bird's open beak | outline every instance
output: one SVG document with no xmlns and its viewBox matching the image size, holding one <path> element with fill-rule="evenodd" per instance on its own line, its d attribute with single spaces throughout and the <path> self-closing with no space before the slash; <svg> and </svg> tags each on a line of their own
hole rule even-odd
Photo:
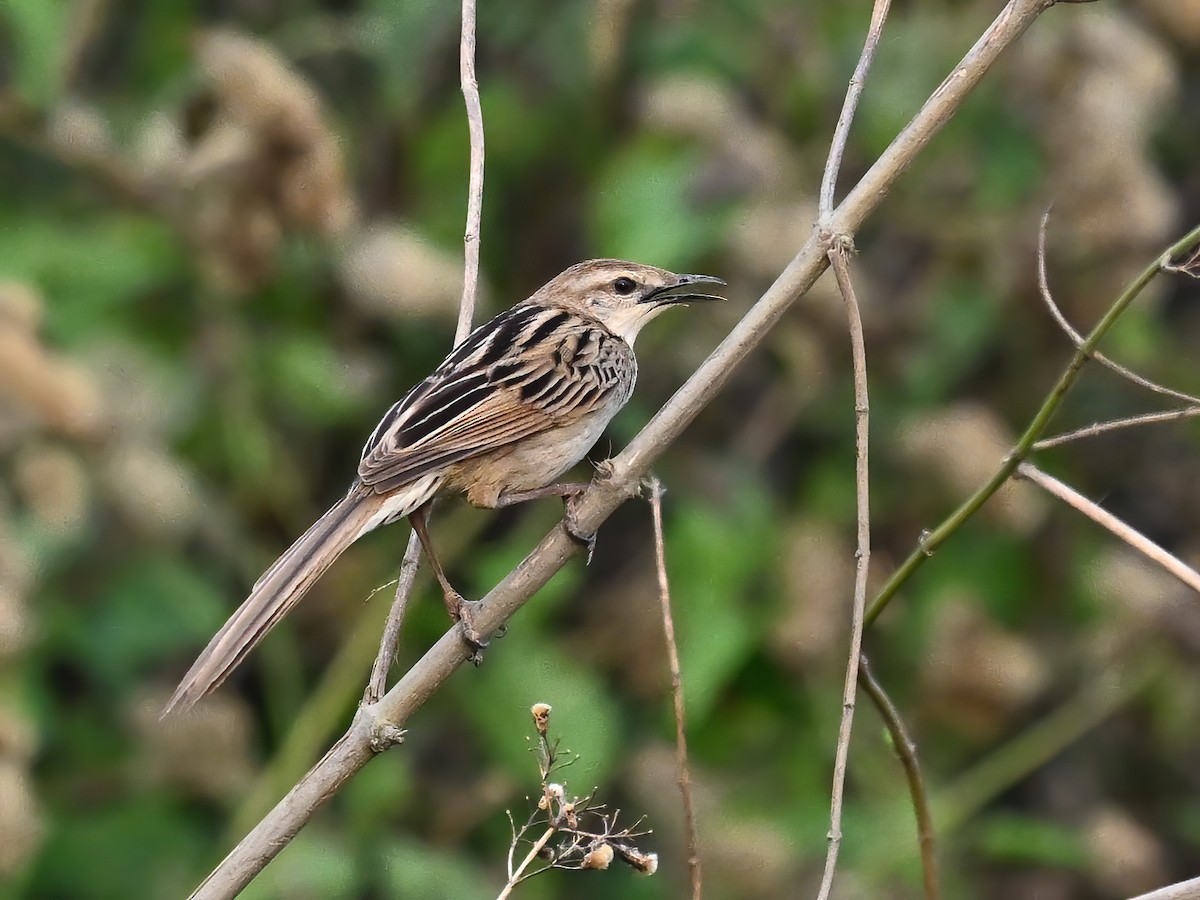
<svg viewBox="0 0 1200 900">
<path fill-rule="evenodd" d="M 685 274 L 676 276 L 676 282 L 654 289 L 642 298 L 641 302 L 663 305 L 683 303 L 694 301 L 721 300 L 726 299 L 718 295 L 703 292 L 700 288 L 706 285 L 715 285 L 722 286 L 726 284 L 722 279 L 710 275 Z"/>
</svg>

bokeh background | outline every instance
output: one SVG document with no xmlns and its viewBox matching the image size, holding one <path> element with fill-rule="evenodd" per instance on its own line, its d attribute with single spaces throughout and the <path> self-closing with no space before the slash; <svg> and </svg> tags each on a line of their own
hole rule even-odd
<svg viewBox="0 0 1200 900">
<path fill-rule="evenodd" d="M 356 545 L 214 699 L 189 716 L 162 723 L 156 715 L 176 680 L 264 567 L 346 487 L 364 437 L 387 407 L 449 349 L 460 286 L 469 145 L 458 83 L 458 4 L 411 0 L 207 0 L 199 3 L 9 0 L 0 5 L 0 897 L 182 897 L 343 730 L 361 693 L 386 607 L 407 529 L 391 527 Z M 858 276 L 871 365 L 874 571 L 877 583 L 994 466 L 1066 363 L 1070 348 L 1035 293 L 1036 221 L 1051 199 L 1050 276 L 1060 305 L 1080 327 L 1095 322 L 1128 277 L 1200 215 L 1200 1 L 1140 0 L 1051 9 L 905 176 L 859 237 Z M 929 562 L 867 638 L 867 650 L 917 736 L 933 798 L 948 897 L 1120 898 L 1200 871 L 1200 605 L 1196 596 L 1027 483 L 1005 491 Z M 871 4 L 769 0 L 519 1 L 480 4 L 479 69 L 487 135 L 481 317 L 509 306 L 575 260 L 608 254 L 726 278 L 730 302 L 665 316 L 642 336 L 640 390 L 592 456 L 621 447 L 741 316 L 807 237 L 827 145 Z M 666 484 L 667 552 L 680 634 L 708 897 L 777 898 L 809 895 L 823 860 L 853 565 L 853 415 L 844 313 L 826 278 L 804 299 L 655 468 Z M 510 837 L 506 808 L 521 818 L 537 788 L 528 706 L 551 702 L 554 730 L 582 759 L 563 777 L 652 825 L 660 872 L 550 873 L 520 887 L 518 897 L 681 897 L 686 877 L 648 506 L 630 501 L 602 529 L 594 563 L 569 565 L 515 620 L 478 670 L 463 670 L 411 721 L 407 744 L 368 765 L 244 894 L 252 898 L 489 897 L 499 889 Z M 1200 424 L 1193 420 L 1114 434 L 1042 455 L 1040 462 L 1193 564 L 1200 564 Z M 849 146 L 843 184 L 864 170 L 998 11 L 999 2 L 897 2 Z M 873 709 L 859 706 L 837 897 L 919 897 L 913 820 L 904 782 Z M 1107 349 L 1151 377 L 1200 392 L 1200 300 L 1194 283 L 1163 277 L 1124 318 Z M 479 596 L 526 553 L 560 514 L 550 501 L 497 514 L 446 503 L 433 524 L 458 584 Z M 1089 372 L 1057 424 L 1065 428 L 1164 405 L 1106 372 Z M 408 666 L 446 628 L 445 612 L 424 574 L 400 658 Z"/>
</svg>

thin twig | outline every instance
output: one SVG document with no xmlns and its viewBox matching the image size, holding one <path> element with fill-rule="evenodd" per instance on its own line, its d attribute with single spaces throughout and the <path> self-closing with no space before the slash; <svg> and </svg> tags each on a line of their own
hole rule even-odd
<svg viewBox="0 0 1200 900">
<path fill-rule="evenodd" d="M 1047 208 L 1043 214 L 1039 227 L 1037 256 L 1039 292 L 1051 315 L 1078 349 L 1083 345 L 1084 339 L 1065 317 L 1054 300 L 1048 284 L 1046 243 L 1048 223 L 1051 209 Z M 1090 355 L 1092 359 L 1124 378 L 1137 385 L 1159 394 L 1188 402 L 1189 404 L 1200 405 L 1200 398 L 1165 386 L 1143 376 L 1114 361 L 1097 350 L 1093 350 Z M 1168 271 L 1169 259 L 1163 261 L 1159 267 Z"/>
<path fill-rule="evenodd" d="M 1200 247 L 1197 247 L 1180 262 L 1166 261 L 1163 266 L 1163 271 L 1168 273 L 1179 274 L 1195 279 L 1200 278 Z"/>
<path fill-rule="evenodd" d="M 465 264 L 463 290 L 457 326 L 455 344 L 461 342 L 471 331 L 475 308 L 479 271 L 481 219 L 484 175 L 484 129 L 481 103 L 475 68 L 476 40 L 476 0 L 462 0 L 462 17 L 460 47 L 460 79 L 468 123 L 470 144 L 470 166 L 467 223 L 464 234 L 464 250 Z"/>
<path fill-rule="evenodd" d="M 934 829 L 925 785 L 917 754 L 917 747 L 908 730 L 899 711 L 874 675 L 866 655 L 861 655 L 859 671 L 860 685 L 874 704 L 888 730 L 894 750 L 904 769 L 917 822 L 918 843 L 921 859 L 926 900 L 938 900 L 940 894 Z"/>
<path fill-rule="evenodd" d="M 870 554 L 868 441 L 869 437 L 869 409 L 865 349 L 860 312 L 849 273 L 847 258 L 852 246 L 850 235 L 830 231 L 833 241 L 827 253 L 845 303 L 853 360 L 856 434 L 856 490 L 857 530 L 856 575 L 852 609 L 850 646 L 843 695 L 843 705 L 835 756 L 827 853 L 817 900 L 827 900 L 831 890 L 842 838 L 841 823 L 846 773 L 855 707 Z M 848 86 L 824 171 L 819 194 L 819 220 L 824 228 L 833 214 L 836 183 L 848 137 L 865 81 L 877 49 L 891 0 L 875 0 L 867 36 L 857 64 Z"/>
<path fill-rule="evenodd" d="M 497 900 L 504 900 L 510 896 L 517 883 L 523 879 L 525 872 L 558 829 L 552 826 L 546 830 L 532 846 L 529 852 L 515 871 L 511 873 L 508 881 L 503 889 L 497 897 Z"/>
<path fill-rule="evenodd" d="M 1110 421 L 1102 422 L 1037 441 L 1031 448 L 1034 451 L 1044 450 L 1071 442 L 1126 428 L 1149 424 L 1175 421 L 1200 415 L 1200 406 L 1190 406 L 1167 411 L 1132 416 Z"/>
<path fill-rule="evenodd" d="M 676 729 L 676 760 L 677 778 L 682 801 L 688 846 L 688 860 L 693 900 L 700 900 L 702 893 L 702 875 L 698 836 L 695 819 L 686 739 L 684 695 L 681 671 L 670 600 L 669 583 L 666 567 L 662 515 L 663 486 L 657 477 L 651 476 L 648 483 L 652 515 L 661 613 L 670 671 Z"/>
<path fill-rule="evenodd" d="M 1096 347 L 1126 309 L 1161 270 L 1165 262 L 1192 248 L 1200 239 L 1200 227 L 1195 227 L 1158 257 L 1130 282 L 1078 348 L 1066 368 L 1017 443 L 989 480 L 967 499 L 933 530 L 927 533 L 875 597 L 866 615 L 866 626 L 872 625 L 900 588 L 940 547 L 952 535 L 982 507 L 1010 477 L 1027 457 L 1061 403 L 1068 390 L 1074 385 L 1085 363 L 1092 357 Z"/>
<path fill-rule="evenodd" d="M 476 0 L 463 0 L 460 40 L 460 79 L 468 123 L 470 146 L 470 166 L 467 216 L 464 234 L 464 272 L 463 287 L 454 341 L 456 347 L 469 335 L 473 323 L 478 289 L 484 162 L 484 133 L 481 102 L 475 69 L 476 37 Z M 420 542 L 414 530 L 410 535 L 402 563 L 396 591 L 363 699 L 366 704 L 376 703 L 385 691 L 387 674 L 397 653 L 399 640 L 421 554 Z"/>
<path fill-rule="evenodd" d="M 368 683 L 361 702 L 365 704 L 375 704 L 386 690 L 387 675 L 398 651 L 399 640 L 420 561 L 421 545 L 414 530 L 410 535 L 397 578 L 394 598 L 381 637 L 379 650 L 373 663 Z"/>
<path fill-rule="evenodd" d="M 833 213 L 836 185 L 849 133 L 863 88 L 877 49 L 890 4 L 890 0 L 875 0 L 868 32 L 864 46 L 849 84 L 835 129 L 821 184 L 819 196 L 819 216 L 822 221 Z"/>
<path fill-rule="evenodd" d="M 808 291 L 830 263 L 827 254 L 833 235 L 852 234 L 881 203 L 893 184 L 953 116 L 996 61 L 1051 4 L 1046 0 L 1011 0 L 956 67 L 837 208 L 825 229 L 814 229 L 794 259 L 713 352 L 632 441 L 599 473 L 575 507 L 575 532 L 592 534 L 613 511 L 635 492 L 649 468 L 728 381 L 739 365 L 757 348 L 798 299 Z M 460 633 L 451 627 L 375 705 L 361 708 L 344 736 L 239 843 L 191 895 L 198 900 L 230 900 L 265 867 L 328 799 L 374 756 L 372 741 L 382 723 L 399 728 L 464 661 Z M 496 630 L 578 552 L 578 544 L 560 523 L 482 601 L 476 612 L 480 629 Z"/>
<path fill-rule="evenodd" d="M 856 435 L 856 520 L 857 528 L 856 571 L 852 609 L 850 645 L 844 685 L 842 712 L 836 749 L 827 854 L 818 899 L 827 900 L 831 889 L 842 836 L 841 823 L 847 764 L 856 702 L 870 556 L 869 470 L 869 402 L 865 347 L 861 317 L 848 266 L 849 244 L 843 240 L 830 249 L 829 257 L 846 309 L 853 361 Z"/>
<path fill-rule="evenodd" d="M 1129 525 L 1064 483 L 1028 463 L 1022 463 L 1017 470 L 1018 476 L 1028 479 L 1110 531 L 1134 549 L 1163 568 L 1190 588 L 1200 593 L 1200 573 Z"/>
</svg>

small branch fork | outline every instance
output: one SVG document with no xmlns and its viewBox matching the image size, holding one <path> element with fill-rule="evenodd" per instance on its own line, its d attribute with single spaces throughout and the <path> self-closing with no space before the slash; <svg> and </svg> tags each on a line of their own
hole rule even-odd
<svg viewBox="0 0 1200 900">
<path fill-rule="evenodd" d="M 1038 236 L 1037 269 L 1039 292 L 1052 317 L 1079 350 L 1084 343 L 1084 339 L 1065 317 L 1056 303 L 1048 284 L 1046 243 L 1048 224 L 1051 208 L 1047 208 L 1040 219 Z M 1089 357 L 1134 384 L 1156 393 L 1186 402 L 1195 406 L 1200 406 L 1200 398 L 1162 385 L 1147 378 L 1112 360 L 1097 350 L 1092 349 Z M 1173 270 L 1165 261 L 1161 268 L 1165 271 Z"/>
<path fill-rule="evenodd" d="M 688 862 L 692 891 L 692 900 L 700 900 L 702 893 L 702 875 L 698 836 L 695 819 L 686 738 L 684 697 L 681 670 L 670 601 L 669 582 L 666 568 L 662 513 L 662 498 L 664 490 L 660 481 L 652 475 L 647 482 L 652 513 L 661 613 L 670 670 L 676 731 L 676 764 L 678 784 L 681 796 L 688 847 Z"/>
<path fill-rule="evenodd" d="M 467 116 L 470 144 L 470 167 L 467 216 L 464 237 L 464 281 L 454 341 L 456 347 L 471 331 L 476 305 L 480 263 L 480 241 L 485 152 L 482 108 L 475 67 L 476 43 L 476 0 L 462 0 L 460 47 L 460 80 Z M 421 555 L 420 541 L 415 529 L 409 537 L 394 598 L 362 701 L 364 705 L 375 705 L 385 692 L 387 675 L 396 656 L 401 632 Z"/>
<path fill-rule="evenodd" d="M 592 534 L 617 507 L 635 493 L 652 464 L 723 387 L 741 362 L 762 343 L 774 326 L 827 268 L 834 235 L 852 235 L 878 206 L 900 176 L 948 122 L 1002 54 L 1052 4 L 1054 0 L 1009 0 L 988 28 L 907 125 L 821 225 L 810 234 L 792 261 L 719 345 L 631 442 L 600 472 L 575 506 L 575 531 Z M 232 898 L 266 866 L 328 799 L 376 754 L 371 743 L 383 726 L 398 730 L 464 661 L 458 629 L 452 626 L 374 705 L 362 706 L 347 731 L 324 756 L 237 845 L 192 895 L 197 900 Z M 579 551 L 575 541 L 560 523 L 477 606 L 477 628 L 495 630 L 515 612 Z M 910 570 L 893 578 L 891 592 L 895 592 L 917 566 L 905 561 Z M 878 597 L 872 611 L 877 615 L 889 598 Z"/>
</svg>

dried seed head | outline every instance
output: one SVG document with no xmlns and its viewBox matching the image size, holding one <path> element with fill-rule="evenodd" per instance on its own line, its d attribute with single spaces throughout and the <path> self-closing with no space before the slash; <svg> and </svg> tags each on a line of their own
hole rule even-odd
<svg viewBox="0 0 1200 900">
<path fill-rule="evenodd" d="M 534 704 L 530 710 L 532 716 L 539 735 L 544 738 L 547 734 L 549 717 L 552 707 L 548 704 L 539 702 Z"/>
<path fill-rule="evenodd" d="M 643 875 L 652 875 L 656 873 L 658 864 L 658 857 L 656 853 L 644 853 L 632 845 L 614 844 L 613 848 L 621 860 Z"/>
<path fill-rule="evenodd" d="M 602 843 L 587 853 L 584 857 L 581 864 L 581 868 L 602 870 L 607 869 L 614 856 L 614 852 L 611 846 L 606 843 Z"/>
</svg>

